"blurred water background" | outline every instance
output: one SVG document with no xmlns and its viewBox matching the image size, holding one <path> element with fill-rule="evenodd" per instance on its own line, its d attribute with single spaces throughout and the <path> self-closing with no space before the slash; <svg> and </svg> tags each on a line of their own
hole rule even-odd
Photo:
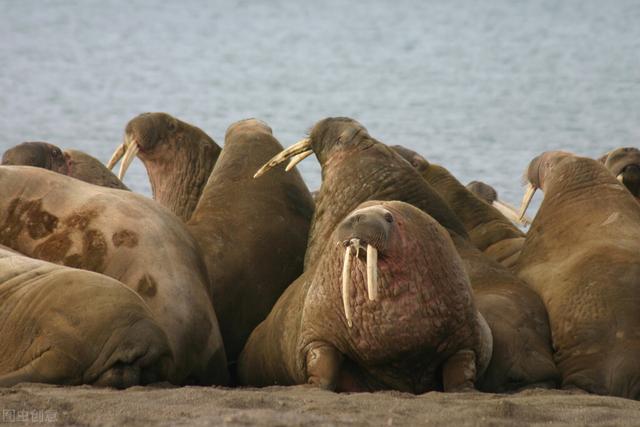
<svg viewBox="0 0 640 427">
<path fill-rule="evenodd" d="M 547 149 L 563 149 L 589 156 L 598 156 L 614 147 L 640 144 L 640 0 L 551 0 L 426 1 L 422 0 L 318 1 L 272 0 L 268 1 L 194 0 L 171 2 L 136 0 L 0 0 L 0 151 L 26 140 L 44 140 L 66 148 L 78 148 L 106 161 L 121 139 L 126 122 L 144 111 L 164 111 L 202 128 L 221 145 L 227 126 L 238 119 L 256 117 L 267 121 L 285 147 L 301 138 L 316 121 L 327 116 L 350 116 L 363 123 L 374 137 L 388 144 L 401 144 L 421 152 L 428 160 L 445 165 L 463 182 L 479 178 L 495 186 L 504 199 L 517 204 L 522 196 L 521 176 L 532 157 Z M 144 167 L 137 160 L 124 181 L 136 191 L 151 194 Z M 299 166 L 311 190 L 320 185 L 319 166 L 312 157 Z"/>
</svg>

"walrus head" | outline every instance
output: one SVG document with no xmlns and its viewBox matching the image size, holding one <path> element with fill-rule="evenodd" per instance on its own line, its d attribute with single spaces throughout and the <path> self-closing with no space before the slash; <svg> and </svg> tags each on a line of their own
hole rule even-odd
<svg viewBox="0 0 640 427">
<path fill-rule="evenodd" d="M 289 171 L 305 158 L 314 153 L 322 166 L 327 160 L 341 151 L 346 151 L 358 149 L 363 150 L 376 143 L 370 136 L 366 128 L 354 119 L 343 117 L 330 117 L 317 122 L 313 127 L 308 137 L 303 139 L 275 156 L 255 173 L 254 178 L 258 177 L 279 164 L 289 160 L 285 170 Z"/>
<path fill-rule="evenodd" d="M 220 147 L 203 131 L 166 113 L 155 112 L 141 114 L 133 119 L 126 125 L 123 143 L 116 149 L 107 165 L 110 170 L 122 159 L 118 176 L 122 180 L 133 159 L 137 156 L 143 162 L 149 178 L 154 199 L 186 222 L 192 214 L 221 151 Z"/>
<path fill-rule="evenodd" d="M 68 166 L 66 158 L 61 149 L 55 145 L 44 142 L 23 142 L 5 152 L 2 157 L 2 165 L 17 165 L 32 166 L 47 169 L 61 174 L 68 175 Z"/>
<path fill-rule="evenodd" d="M 527 226 L 531 224 L 532 220 L 528 217 L 526 215 L 521 217 L 515 207 L 508 203 L 498 198 L 497 191 L 491 186 L 483 182 L 474 180 L 467 184 L 466 188 L 473 193 L 479 198 L 496 208 L 500 213 L 513 222 Z"/>
<path fill-rule="evenodd" d="M 531 201 L 537 189 L 545 190 L 545 180 L 551 170 L 561 161 L 569 157 L 574 157 L 572 153 L 561 151 L 548 151 L 539 155 L 532 160 L 529 165 L 526 174 L 527 188 L 521 205 L 519 218 L 522 220 Z"/>
<path fill-rule="evenodd" d="M 196 142 L 201 141 L 210 142 L 215 145 L 212 139 L 201 130 L 166 113 L 160 112 L 151 112 L 138 115 L 127 123 L 123 143 L 116 149 L 107 165 L 109 169 L 113 168 L 118 161 L 122 160 L 117 178 L 122 180 L 133 159 L 137 156 L 143 161 L 149 172 L 149 161 L 165 161 L 170 162 L 175 160 L 176 152 L 181 150 L 181 145 L 190 143 L 195 138 Z"/>
<path fill-rule="evenodd" d="M 633 147 L 623 147 L 612 151 L 607 155 L 603 163 L 620 182 L 624 184 L 627 188 L 636 198 L 640 197 L 640 149 Z"/>
</svg>

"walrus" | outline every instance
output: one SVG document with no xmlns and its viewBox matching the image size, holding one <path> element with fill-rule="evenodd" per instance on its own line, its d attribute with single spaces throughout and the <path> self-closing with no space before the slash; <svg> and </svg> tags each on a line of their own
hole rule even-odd
<svg viewBox="0 0 640 427">
<path fill-rule="evenodd" d="M 83 384 L 122 388 L 165 380 L 172 357 L 167 338 L 142 299 L 135 293 L 116 280 L 100 274 L 61 266 L 26 257 L 0 245 L 0 359 L 0 387 L 9 387 L 22 382 L 35 382 L 72 385 Z"/>
<path fill-rule="evenodd" d="M 470 389 L 487 366 L 491 353 L 491 333 L 474 305 L 468 280 L 460 259 L 447 232 L 427 214 L 406 203 L 372 201 L 361 205 L 344 219 L 333 232 L 313 269 L 307 271 L 286 290 L 269 315 L 252 333 L 239 359 L 239 379 L 242 384 L 258 386 L 300 384 L 308 383 L 334 391 L 369 391 L 389 389 L 418 393 L 434 390 L 457 391 Z"/>
<path fill-rule="evenodd" d="M 259 180 L 251 178 L 255 171 L 265 162 L 283 149 L 267 124 L 255 119 L 247 119 L 232 124 L 226 132 L 224 148 L 214 168 L 187 227 L 202 249 L 212 289 L 214 307 L 217 314 L 229 362 L 234 363 L 253 329 L 267 316 L 283 290 L 302 273 L 305 249 L 314 205 L 308 189 L 297 171 L 277 171 Z"/>
<path fill-rule="evenodd" d="M 489 259 L 483 255 L 470 243 L 464 226 L 444 200 L 414 168 L 391 148 L 372 138 L 361 124 L 350 118 L 330 118 L 319 121 L 313 128 L 309 138 L 289 148 L 275 157 L 256 173 L 258 180 L 267 171 L 291 158 L 287 170 L 314 151 L 321 164 L 323 180 L 316 201 L 316 209 L 312 223 L 304 270 L 311 270 L 324 249 L 321 245 L 328 241 L 322 238 L 334 221 L 340 222 L 342 213 L 348 208 L 355 209 L 354 203 L 360 203 L 377 198 L 402 201 L 414 205 L 431 216 L 447 229 L 460 254 L 474 253 L 468 260 L 474 264 L 490 263 Z M 499 373 L 500 378 L 487 379 L 486 384 L 506 383 L 513 385 L 528 377 L 523 375 L 517 376 L 509 371 Z M 470 277 L 473 286 L 474 280 L 484 281 L 485 277 L 477 273 L 486 271 L 479 266 L 468 270 L 477 277 Z"/>
<path fill-rule="evenodd" d="M 508 268 L 514 267 L 524 241 L 524 233 L 518 228 L 495 206 L 488 206 L 487 203 L 475 196 L 466 188 L 444 167 L 428 162 L 424 157 L 412 150 L 397 145 L 391 147 L 413 166 L 421 175 L 440 195 L 451 208 L 453 212 L 463 224 L 471 242 L 480 250 L 491 258 Z M 510 217 L 520 217 L 513 207 L 514 211 Z M 493 190 L 490 186 L 489 194 Z"/>
<path fill-rule="evenodd" d="M 189 220 L 196 206 L 221 151 L 215 141 L 199 128 L 178 119 L 166 113 L 156 112 L 141 114 L 130 120 L 125 127 L 124 142 L 116 149 L 106 167 L 112 169 L 122 158 L 118 178 L 123 179 L 128 167 L 136 156 L 143 162 L 150 180 L 154 200 L 166 207 L 185 222 Z"/>
<path fill-rule="evenodd" d="M 605 156 L 603 162 L 605 166 L 631 193 L 640 202 L 640 149 L 633 147 L 622 147 L 612 151 Z"/>
<path fill-rule="evenodd" d="M 640 395 L 640 319 L 637 314 L 640 303 L 640 207 L 631 195 L 602 164 L 595 160 L 577 156 L 567 152 L 549 151 L 532 159 L 527 172 L 528 188 L 523 199 L 522 209 L 523 213 L 537 188 L 544 191 L 544 198 L 526 238 L 517 266 L 517 272 L 541 297 L 548 311 L 556 360 L 564 388 L 579 388 L 593 393 L 638 399 Z"/>
<path fill-rule="evenodd" d="M 463 260 L 471 281 L 476 305 L 492 330 L 493 340 L 493 356 L 487 371 L 478 385 L 481 390 L 495 392 L 509 391 L 525 387 L 556 386 L 559 381 L 559 374 L 553 359 L 549 325 L 546 310 L 540 298 L 524 282 L 503 266 L 487 259 L 474 249 L 453 239 L 457 249 Z M 474 195 L 444 167 L 429 162 L 419 154 L 400 146 L 392 146 L 395 150 L 411 163 L 444 199 L 464 225 L 473 244 L 480 250 L 492 256 L 491 249 L 497 246 L 505 247 L 504 243 L 517 239 L 518 254 L 525 237 L 516 226 L 496 209 Z"/>
<path fill-rule="evenodd" d="M 105 274 L 123 283 L 138 293 L 146 302 L 169 339 L 175 363 L 169 379 L 172 383 L 225 384 L 227 380 L 226 359 L 216 317 L 212 306 L 206 269 L 198 246 L 178 218 L 148 198 L 129 192 L 96 186 L 43 169 L 26 166 L 0 166 L 0 186 L 3 196 L 0 200 L 0 243 L 34 258 Z"/>
<path fill-rule="evenodd" d="M 129 190 L 118 178 L 97 159 L 79 150 L 67 150 L 63 151 L 55 145 L 44 142 L 24 142 L 6 151 L 3 155 L 1 165 L 19 165 L 39 167 L 59 173 L 93 184 L 110 188 Z"/>
</svg>

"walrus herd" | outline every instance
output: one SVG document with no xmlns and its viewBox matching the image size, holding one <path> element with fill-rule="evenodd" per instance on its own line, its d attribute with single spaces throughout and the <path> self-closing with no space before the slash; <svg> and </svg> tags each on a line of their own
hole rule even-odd
<svg viewBox="0 0 640 427">
<path fill-rule="evenodd" d="M 493 188 L 478 180 L 464 185 L 444 167 L 407 148 L 378 141 L 356 120 L 340 117 L 322 119 L 312 127 L 308 137 L 284 150 L 267 124 L 257 119 L 241 120 L 228 127 L 222 149 L 203 130 L 165 113 L 144 113 L 132 119 L 107 166 L 88 154 L 42 142 L 24 142 L 3 153 L 0 177 L 0 387 L 27 381 L 71 385 L 84 384 L 122 388 L 165 381 L 178 385 L 261 386 L 307 384 L 339 392 L 392 390 L 422 394 L 431 390 L 509 392 L 535 387 L 573 389 L 640 400 L 640 149 L 620 147 L 595 160 L 560 151 L 546 151 L 531 161 L 525 175 L 528 186 L 520 210 L 500 200 Z M 136 156 L 145 164 L 154 200 L 131 192 L 121 181 Z M 314 153 L 322 169 L 322 185 L 312 196 L 295 165 Z M 532 196 L 539 188 L 545 196 L 533 220 L 525 215 Z M 120 162 L 118 177 L 110 171 Z"/>
</svg>

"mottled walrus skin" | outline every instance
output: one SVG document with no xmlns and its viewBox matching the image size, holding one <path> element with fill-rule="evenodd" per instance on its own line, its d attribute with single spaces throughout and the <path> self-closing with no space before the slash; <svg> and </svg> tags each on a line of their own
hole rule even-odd
<svg viewBox="0 0 640 427">
<path fill-rule="evenodd" d="M 67 150 L 63 151 L 57 146 L 44 142 L 24 142 L 6 151 L 2 158 L 2 165 L 17 165 L 40 167 L 93 184 L 110 188 L 129 190 L 126 186 L 108 169 L 97 159 L 81 151 L 75 150 Z"/>
<path fill-rule="evenodd" d="M 372 201 L 362 205 L 337 226 L 312 270 L 308 270 L 285 291 L 266 320 L 255 329 L 241 355 L 238 367 L 240 382 L 247 385 L 296 384 L 309 383 L 335 391 L 353 391 L 391 389 L 417 393 L 438 389 L 450 391 L 472 388 L 477 374 L 481 374 L 489 361 L 491 349 L 490 331 L 474 305 L 467 277 L 448 233 L 427 214 L 406 203 Z M 375 300 L 367 299 L 369 271 L 363 259 L 374 247 L 379 257 L 375 267 L 379 291 Z M 359 257 L 348 245 L 346 251 L 353 256 L 352 267 L 347 270 L 349 284 L 345 285 L 343 260 L 346 242 L 359 241 L 368 246 L 361 249 Z M 341 297 L 341 283 L 347 295 Z"/>
<path fill-rule="evenodd" d="M 114 278 L 137 292 L 145 301 L 168 337 L 176 363 L 169 379 L 175 383 L 225 383 L 227 378 L 226 359 L 216 317 L 211 303 L 206 270 L 199 248 L 179 219 L 150 199 L 130 192 L 105 188 L 89 184 L 43 169 L 25 166 L 0 166 L 0 186 L 3 196 L 0 200 L 0 243 L 29 256 L 56 263 L 101 273 Z"/>
<path fill-rule="evenodd" d="M 134 292 L 112 278 L 91 272 L 69 268 L 30 258 L 0 246 L 0 344 L 0 387 L 9 387 L 21 382 L 36 382 L 60 384 L 89 384 L 121 388 L 165 380 L 172 359 L 166 335 L 155 321 L 143 300 Z"/>
<path fill-rule="evenodd" d="M 166 113 L 156 112 L 140 114 L 126 124 L 124 141 L 116 150 L 107 166 L 110 170 L 119 159 L 123 157 L 118 178 L 123 179 L 125 173 L 134 156 L 138 156 L 145 166 L 151 185 L 154 200 L 166 207 L 185 222 L 189 220 L 198 202 L 221 151 L 215 141 L 199 128 L 178 119 Z"/>
<path fill-rule="evenodd" d="M 640 301 L 640 206 L 630 194 L 602 164 L 594 160 L 556 151 L 543 153 L 530 163 L 527 176 L 531 189 L 541 188 L 544 192 L 544 198 L 526 238 L 516 271 L 540 296 L 548 310 L 556 362 L 561 373 L 563 387 L 583 389 L 594 393 L 619 396 L 638 399 L 640 395 L 640 320 L 638 313 Z M 534 192 L 528 191 L 523 208 Z"/>
<path fill-rule="evenodd" d="M 473 288 L 476 305 L 492 330 L 494 346 L 492 360 L 484 376 L 478 384 L 479 389 L 494 392 L 502 392 L 529 386 L 556 386 L 559 381 L 559 374 L 553 360 L 549 325 L 546 310 L 539 297 L 524 282 L 503 266 L 489 260 L 467 245 L 457 244 L 457 249 L 463 260 Z M 474 195 L 445 168 L 429 162 L 417 153 L 402 147 L 394 146 L 397 151 L 410 162 L 444 199 L 464 224 L 472 242 L 479 250 L 486 251 L 502 241 L 512 239 L 521 234 L 519 230 L 497 210 Z"/>
<path fill-rule="evenodd" d="M 621 147 L 610 152 L 601 159 L 605 166 L 631 193 L 640 203 L 640 149 L 633 147 Z"/>
<path fill-rule="evenodd" d="M 313 212 L 313 200 L 298 171 L 287 173 L 282 170 L 276 171 L 260 179 L 253 179 L 253 174 L 266 161 L 283 149 L 267 125 L 254 119 L 235 122 L 226 132 L 224 148 L 187 227 L 202 248 L 212 288 L 213 300 L 229 362 L 234 362 L 254 328 L 267 316 L 284 289 L 302 273 L 304 257 L 310 223 Z"/>
</svg>

